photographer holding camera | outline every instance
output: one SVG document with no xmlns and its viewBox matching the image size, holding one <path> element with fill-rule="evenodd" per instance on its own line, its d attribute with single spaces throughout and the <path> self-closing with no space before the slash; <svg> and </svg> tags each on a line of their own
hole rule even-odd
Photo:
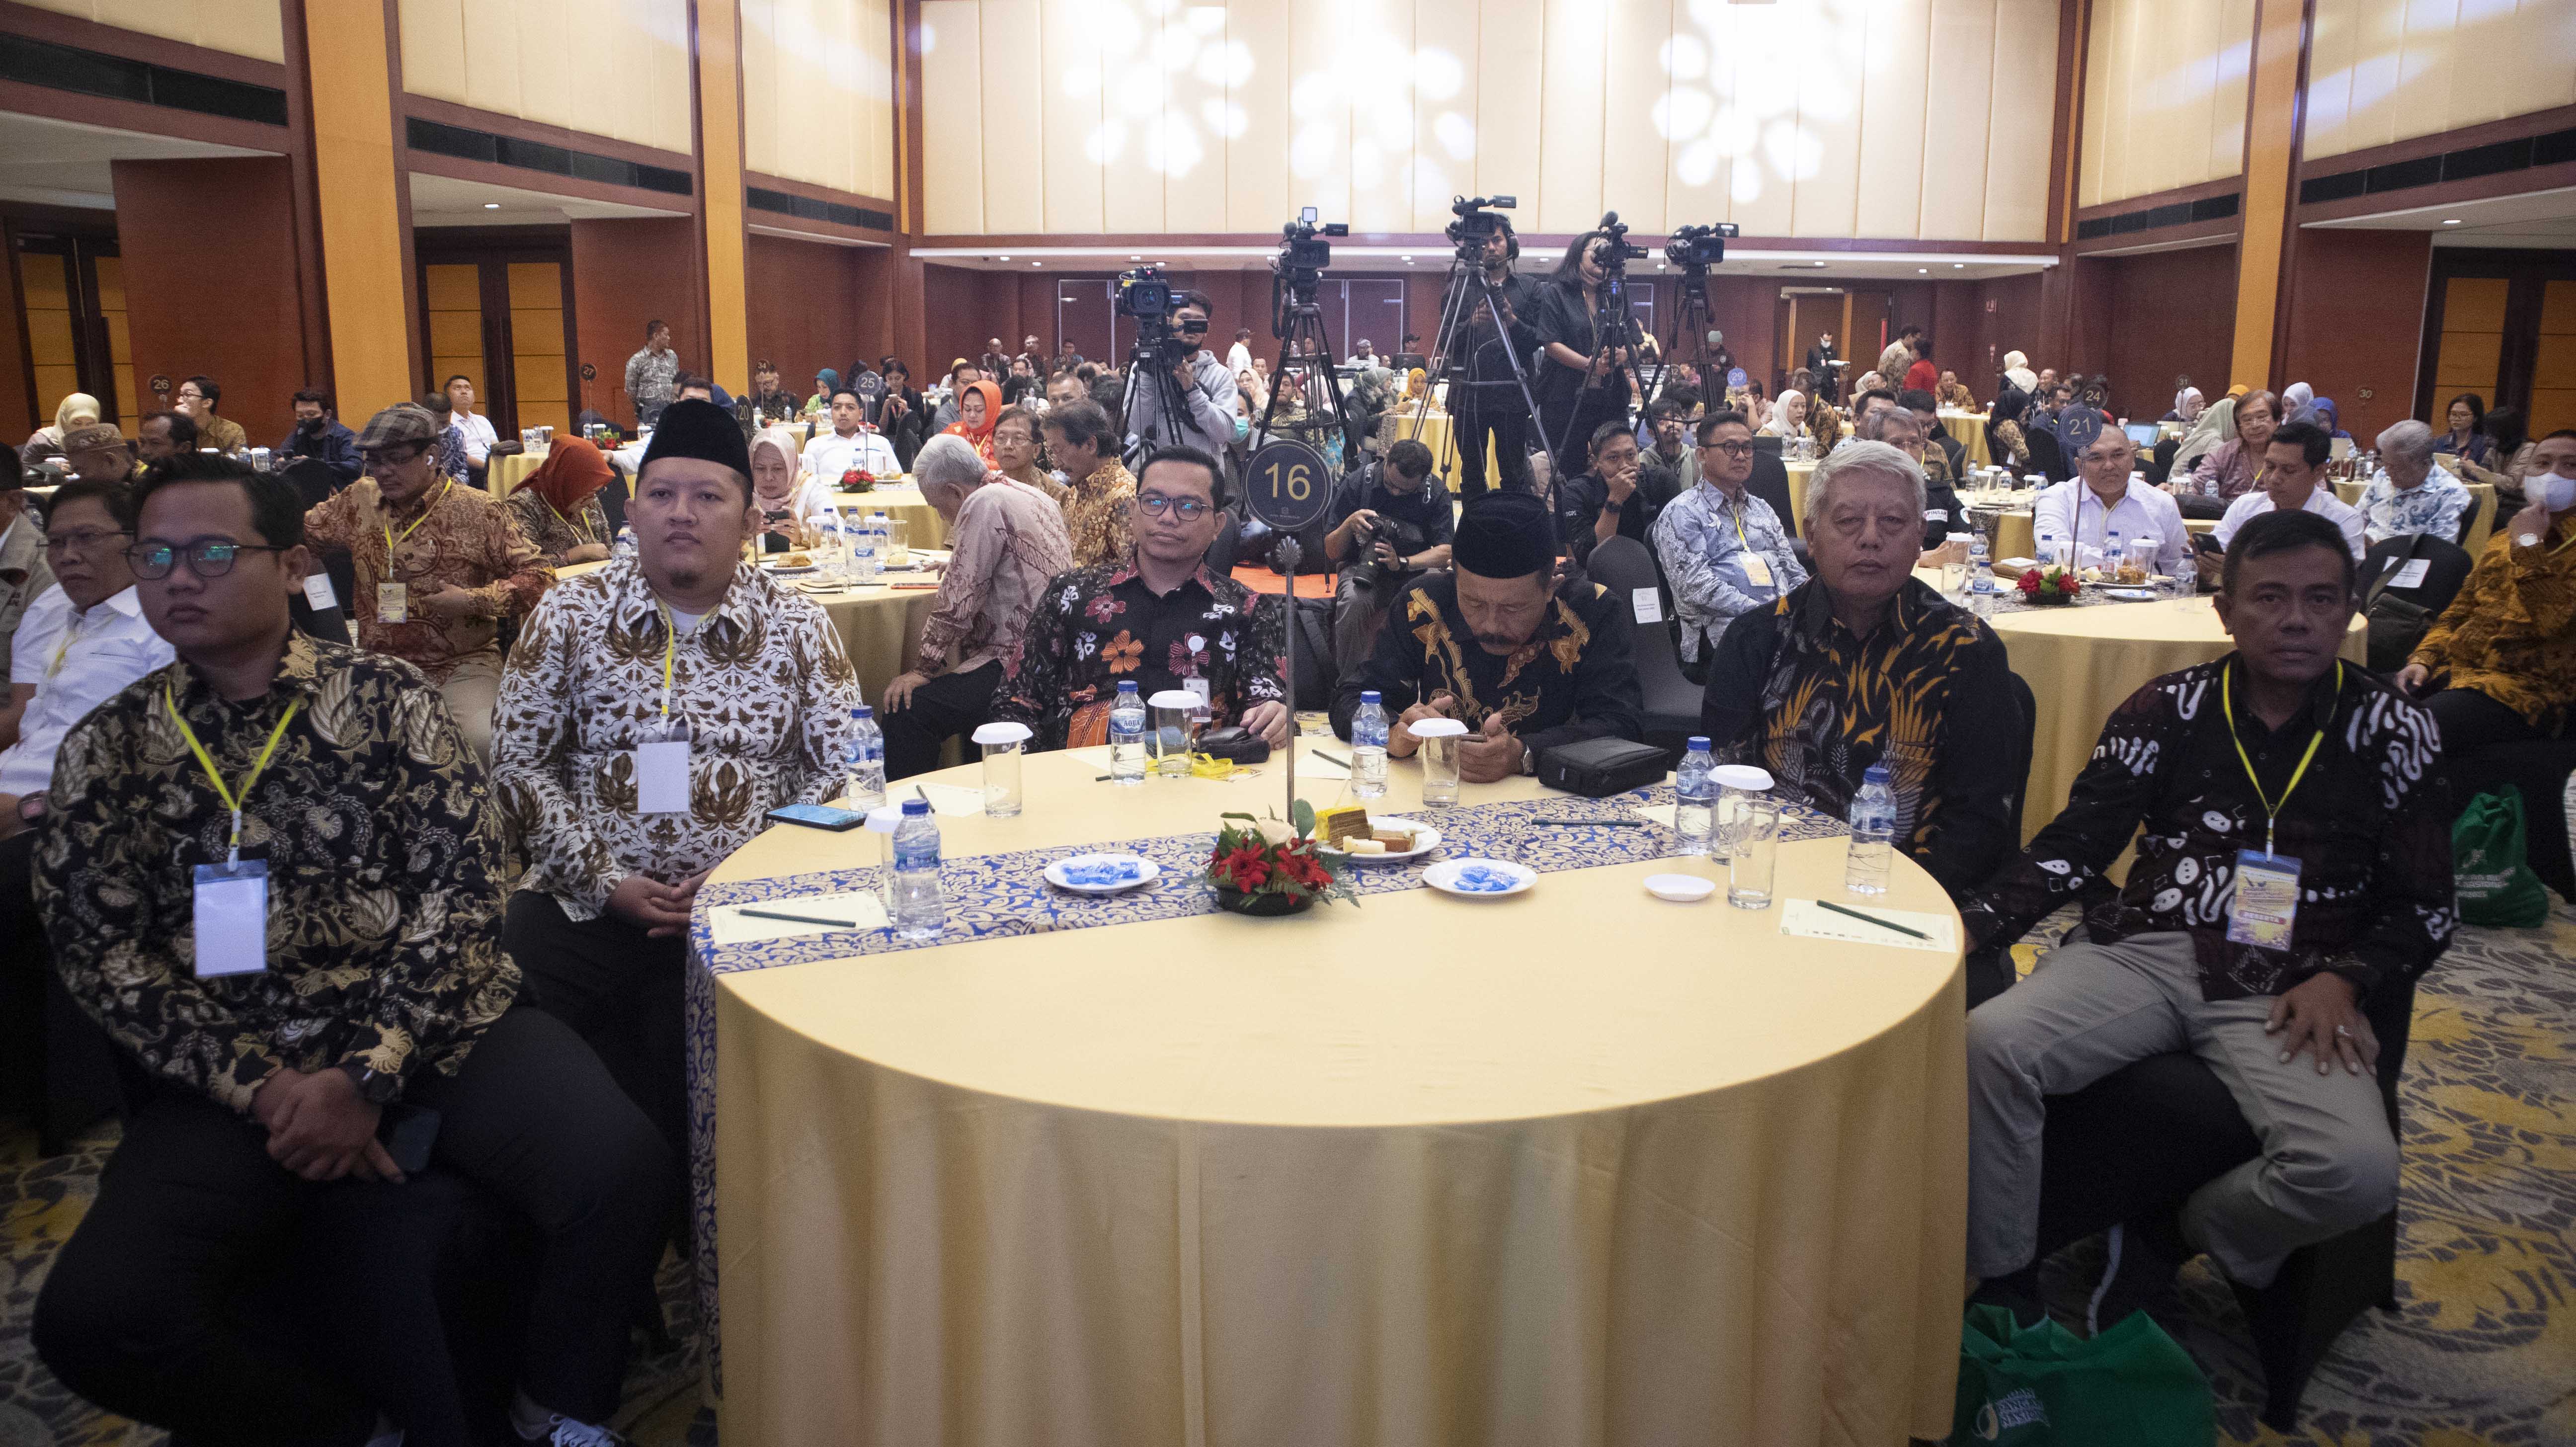
<svg viewBox="0 0 2576 1447">
<path fill-rule="evenodd" d="M 1470 227 L 1485 226 L 1478 255 L 1483 282 L 1461 275 L 1471 305 L 1463 345 L 1451 344 L 1463 353 L 1449 396 L 1461 466 L 1459 487 L 1466 498 L 1479 496 L 1488 488 L 1485 455 L 1489 432 L 1503 488 L 1522 492 L 1530 489 L 1529 453 L 1531 416 L 1513 366 L 1516 359 L 1526 366 L 1535 360 L 1540 340 L 1530 320 L 1536 309 L 1534 284 L 1515 271 L 1520 246 L 1507 218 L 1483 212 L 1471 220 L 1464 217 L 1451 228 L 1463 243 Z M 1488 285 L 1500 303 L 1500 317 L 1483 292 Z"/>
<path fill-rule="evenodd" d="M 1383 457 L 1343 476 L 1330 503 L 1331 531 L 1322 539 L 1325 556 L 1340 567 L 1335 603 L 1334 644 L 1337 663 L 1344 670 L 1355 668 L 1369 655 L 1388 606 L 1422 572 L 1448 567 L 1455 524 L 1448 488 L 1433 474 L 1434 458 L 1426 444 L 1406 438 L 1391 445 Z"/>
<path fill-rule="evenodd" d="M 1568 248 L 1548 284 L 1538 288 L 1532 323 L 1542 344 L 1542 358 L 1533 385 L 1541 411 L 1542 445 L 1554 451 L 1559 476 L 1580 475 L 1590 462 L 1588 440 L 1604 422 L 1625 419 L 1630 397 L 1629 374 L 1637 330 L 1623 295 L 1608 285 L 1633 252 L 1616 224 L 1580 234 Z"/>
<path fill-rule="evenodd" d="M 1168 375 L 1178 389 L 1185 415 L 1167 422 L 1164 386 L 1142 369 L 1149 364 L 1140 361 L 1131 379 L 1127 412 L 1130 448 L 1150 451 L 1173 445 L 1194 446 L 1213 455 L 1222 455 L 1236 442 L 1236 381 L 1222 359 L 1206 349 L 1211 303 L 1204 293 L 1189 291 L 1171 293 L 1170 339 L 1165 345 Z M 1140 317 L 1140 336 L 1148 329 Z"/>
</svg>

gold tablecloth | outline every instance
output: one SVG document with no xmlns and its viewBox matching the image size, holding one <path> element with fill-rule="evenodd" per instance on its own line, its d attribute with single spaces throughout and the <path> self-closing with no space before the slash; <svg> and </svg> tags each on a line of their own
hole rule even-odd
<svg viewBox="0 0 2576 1447">
<path fill-rule="evenodd" d="M 548 448 L 489 458 L 486 473 L 486 488 L 495 499 L 505 498 L 522 484 L 549 456 Z"/>
<path fill-rule="evenodd" d="M 1986 466 L 1992 463 L 1984 429 L 1988 418 L 1985 414 L 1946 409 L 1939 409 L 1936 415 L 1949 435 L 1964 445 L 1967 464 L 1974 466 Z"/>
<path fill-rule="evenodd" d="M 1796 520 L 1793 525 L 1800 536 L 1804 535 L 1806 509 L 1805 500 L 1808 485 L 1818 464 L 1813 460 L 1800 461 L 1783 461 L 1792 507 Z"/>
<path fill-rule="evenodd" d="M 2023 817 L 2024 843 L 2060 813 L 2113 708 L 2153 678 L 2220 657 L 2231 647 L 2209 597 L 2130 604 L 2034 609 L 1996 615 L 1989 621 L 2007 647 L 2010 665 L 2032 688 L 2038 706 L 2033 759 Z M 2356 614 L 2346 634 L 2341 656 L 2358 664 L 2366 658 L 2366 622 Z"/>
<path fill-rule="evenodd" d="M 1543 874 L 1528 895 L 1477 901 L 1407 890 L 1271 921 L 1204 915 L 729 973 L 713 977 L 724 1437 L 776 1446 L 964 1441 L 1074 1444 L 1887 1442 L 1948 1431 L 1963 1276 L 1965 1110 L 1961 976 L 1956 955 L 1781 938 L 1778 913 L 1653 901 L 1641 877 L 1709 866 L 1672 860 Z M 1105 750 L 1030 756 L 1020 818 L 942 818 L 948 858 L 1211 829 L 1221 811 L 1278 808 L 1277 762 L 1255 781 L 1155 780 L 1131 790 L 1100 783 Z M 717 869 L 718 882 L 873 863 L 880 836 L 774 829 Z M 1779 897 L 1839 897 L 1845 845 L 1837 838 L 1781 846 Z M 1888 906 L 1950 913 L 1937 885 L 1899 860 Z M 1416 767 L 1397 763 L 1385 812 L 1420 812 Z M 1518 779 L 1464 790 L 1468 805 L 1540 792 Z M 932 777 L 975 785 L 980 765 Z"/>
<path fill-rule="evenodd" d="M 908 543 L 912 547 L 943 548 L 949 543 L 948 525 L 908 477 L 901 484 L 881 484 L 864 493 L 832 492 L 835 507 L 847 518 L 862 518 L 873 512 L 884 511 L 891 520 L 903 520 L 909 524 Z"/>
<path fill-rule="evenodd" d="M 1396 418 L 1395 434 L 1398 439 L 1418 438 L 1433 452 L 1435 468 L 1445 476 L 1455 478 L 1458 474 L 1458 460 L 1454 442 L 1451 417 L 1443 412 L 1434 412 L 1417 418 L 1413 406 L 1407 405 L 1391 414 Z"/>
</svg>

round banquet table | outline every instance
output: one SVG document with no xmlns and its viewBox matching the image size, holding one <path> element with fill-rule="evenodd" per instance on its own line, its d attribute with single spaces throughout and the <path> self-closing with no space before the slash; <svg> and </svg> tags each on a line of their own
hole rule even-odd
<svg viewBox="0 0 2576 1447">
<path fill-rule="evenodd" d="M 2152 602 L 2025 608 L 1997 612 L 1987 620 L 2006 645 L 2011 668 L 2033 688 L 2037 712 L 2033 757 L 2023 812 L 2023 842 L 2027 842 L 2065 807 L 2074 781 L 2091 756 L 2103 725 L 2117 705 L 2155 677 L 2221 657 L 2232 647 L 2208 596 Z M 2341 655 L 2358 664 L 2367 657 L 2367 621 L 2357 613 L 2347 630 Z M 1916 573 L 1938 587 L 1936 574 Z"/>
<path fill-rule="evenodd" d="M 549 457 L 550 449 L 539 449 L 489 458 L 486 471 L 486 488 L 495 499 L 505 498 L 520 486 Z"/>
<path fill-rule="evenodd" d="M 866 703 L 878 705 L 889 682 L 912 666 L 926 619 L 935 602 L 936 588 L 898 588 L 880 585 L 805 595 L 821 606 L 839 634 L 854 668 Z M 572 578 L 603 567 L 605 563 L 574 564 L 555 570 L 559 578 Z M 901 575 L 924 582 L 933 581 L 935 574 Z M 777 581 L 790 584 L 807 575 L 794 575 Z"/>
<path fill-rule="evenodd" d="M 1419 438 L 1433 453 L 1436 467 L 1446 476 L 1457 476 L 1458 461 L 1454 443 L 1451 417 L 1444 412 L 1434 411 L 1417 418 L 1414 407 L 1408 404 L 1391 410 L 1390 415 L 1396 418 L 1396 439 Z"/>
<path fill-rule="evenodd" d="M 1944 408 L 1935 413 L 1946 431 L 1964 446 L 1966 463 L 1973 466 L 1986 466 L 1992 463 L 1985 432 L 1987 414 Z"/>
<path fill-rule="evenodd" d="M 949 535 L 947 523 L 907 476 L 901 484 L 879 484 L 866 493 L 832 491 L 832 502 L 845 518 L 862 518 L 873 512 L 884 511 L 890 519 L 908 522 L 908 544 L 917 548 L 945 548 Z"/>
<path fill-rule="evenodd" d="M 1815 459 L 1803 460 L 1783 460 L 1795 520 L 1783 519 L 1784 523 L 1791 523 L 1795 528 L 1804 530 L 1805 498 L 1808 485 L 1818 465 Z"/>
<path fill-rule="evenodd" d="M 712 943 L 707 909 L 782 892 L 757 880 L 875 863 L 881 835 L 773 828 L 722 864 L 698 899 L 691 1054 L 700 1143 L 700 1263 L 718 1266 L 723 1435 L 767 1444 L 1051 1441 L 1055 1444 L 1885 1442 L 1946 1434 L 1953 1406 L 1965 1216 L 1964 1000 L 1958 954 L 1782 938 L 1779 912 L 1655 902 L 1639 886 L 1653 872 L 1713 873 L 1706 860 L 1553 865 L 1525 895 L 1472 901 L 1410 887 L 1266 921 L 1204 911 L 1087 927 L 1025 923 L 1053 906 L 993 889 L 1008 854 L 1213 831 L 1221 811 L 1279 808 L 1278 760 L 1253 780 L 1104 784 L 1105 749 L 1030 755 L 1018 818 L 941 817 L 954 932 L 961 888 L 1003 932 L 935 946 L 826 957 L 851 935 L 814 938 L 803 961 Z M 1777 897 L 1840 897 L 1844 841 L 1822 836 L 1779 846 Z M 1885 906 L 1955 917 L 1937 884 L 1900 858 Z M 1382 813 L 1423 817 L 1415 765 L 1396 762 Z M 1464 786 L 1466 807 L 1539 797 L 1534 780 Z M 1616 808 L 1551 794 L 1542 814 Z M 924 777 L 974 788 L 980 765 Z M 1521 829 L 1543 851 L 1575 831 Z"/>
</svg>

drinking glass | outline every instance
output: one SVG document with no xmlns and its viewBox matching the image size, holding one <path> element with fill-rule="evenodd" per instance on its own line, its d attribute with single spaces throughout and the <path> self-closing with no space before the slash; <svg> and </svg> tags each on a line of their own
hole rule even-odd
<svg viewBox="0 0 2576 1447">
<path fill-rule="evenodd" d="M 984 805 L 987 818 L 1015 818 L 1022 809 L 1022 766 L 1026 744 L 1033 734 L 1025 725 L 1007 722 L 992 722 L 981 725 L 972 733 L 972 741 L 982 746 Z"/>
<path fill-rule="evenodd" d="M 1422 767 L 1421 801 L 1427 807 L 1445 807 L 1457 805 L 1460 795 L 1460 751 L 1467 729 L 1462 720 L 1441 718 L 1424 720 L 1410 729 L 1420 742 L 1419 755 Z"/>
<path fill-rule="evenodd" d="M 910 561 L 908 547 L 909 519 L 889 518 L 887 524 L 887 536 L 884 555 L 880 560 L 883 565 L 890 567 L 908 565 Z"/>
<path fill-rule="evenodd" d="M 1779 802 L 1767 795 L 1748 795 L 1736 810 L 1736 832 L 1729 858 L 1728 903 L 1734 907 L 1758 910 L 1770 908 L 1773 898 L 1773 878 L 1782 816 Z"/>
<path fill-rule="evenodd" d="M 1773 778 L 1764 770 L 1750 765 L 1722 765 L 1712 771 L 1712 779 L 1720 791 L 1716 804 L 1712 843 L 1713 857 L 1723 859 L 1732 854 L 1735 841 L 1741 836 L 1745 808 L 1748 801 L 1762 797 L 1773 785 Z"/>
<path fill-rule="evenodd" d="M 1187 777 L 1191 771 L 1191 757 L 1203 712 L 1197 695 L 1185 690 L 1166 690 L 1154 693 L 1148 701 L 1149 711 L 1148 758 L 1154 762 L 1156 773 L 1166 777 Z"/>
</svg>

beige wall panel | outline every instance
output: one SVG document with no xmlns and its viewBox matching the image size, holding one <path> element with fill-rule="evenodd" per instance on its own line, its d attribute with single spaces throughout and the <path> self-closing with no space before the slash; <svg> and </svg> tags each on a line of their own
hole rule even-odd
<svg viewBox="0 0 2576 1447">
<path fill-rule="evenodd" d="M 1920 235 L 1946 239 L 1979 239 L 1983 236 L 1997 8 L 1995 0 L 1942 0 L 1934 8 L 1929 55 L 1930 73 L 1940 78 L 1926 115 L 1922 181 Z"/>
<path fill-rule="evenodd" d="M 1287 52 L 1290 120 L 1288 210 L 1315 205 L 1322 220 L 1346 220 L 1351 212 L 1351 101 L 1344 80 L 1343 27 L 1351 0 L 1317 0 L 1292 6 Z M 1274 233 L 1279 217 L 1267 224 Z"/>
<path fill-rule="evenodd" d="M 572 126 L 575 114 L 571 90 L 562 83 L 567 57 L 577 54 L 587 37 L 572 27 L 569 7 L 558 3 L 507 5 L 518 29 L 516 61 L 518 101 L 524 119 L 551 125 Z"/>
<path fill-rule="evenodd" d="M 2083 76 L 2082 132 L 2078 140 L 2077 205 L 2082 206 L 2098 205 L 2103 189 L 2104 159 L 2110 127 L 2099 123 L 2096 118 L 2106 113 L 2111 66 L 2107 63 L 2102 37 L 2112 14 L 2113 0 L 2098 0 Z"/>
<path fill-rule="evenodd" d="M 1114 231 L 1160 231 L 1165 229 L 1161 178 L 1149 165 L 1153 134 L 1164 123 L 1169 88 L 1156 56 L 1160 42 L 1159 7 L 1148 0 L 1098 0 L 1093 9 L 1094 22 L 1101 32 L 1100 60 L 1105 112 L 1102 134 L 1104 201 L 1107 229 Z"/>
<path fill-rule="evenodd" d="M 2211 181 L 2243 173 L 2246 142 L 2245 129 L 2251 82 L 2251 41 L 2255 20 L 2256 0 L 2225 0 L 2219 16 L 2217 64 L 2211 112 L 2210 148 L 2203 178 Z"/>
<path fill-rule="evenodd" d="M 1930 5 L 1899 0 L 1877 0 L 1871 7 L 1861 88 L 1861 123 L 1856 143 L 1844 143 L 1837 134 L 1809 122 L 1809 135 L 1822 141 L 1823 158 L 1816 179 L 1800 181 L 1797 216 L 1800 235 L 1838 235 L 1829 220 L 1842 209 L 1834 183 L 1847 173 L 1856 187 L 1848 234 L 1870 237 L 1914 237 L 1920 232 L 1925 133 L 1929 94 Z M 1811 186 L 1827 204 L 1817 208 L 1811 226 L 1809 200 Z M 1802 118 L 1807 114 L 1802 90 Z"/>
<path fill-rule="evenodd" d="M 1484 194 L 1474 189 L 1481 29 L 1478 0 L 1417 0 L 1414 7 L 1415 93 L 1413 152 L 1410 181 L 1412 220 L 1406 230 L 1437 232 L 1451 222 L 1450 204 L 1455 197 Z"/>
<path fill-rule="evenodd" d="M 275 62 L 283 62 L 282 18 L 275 0 L 26 0 L 30 7 L 124 29 L 141 31 L 227 53 Z"/>
<path fill-rule="evenodd" d="M 1540 93 L 1542 38 L 1546 10 L 1544 0 L 1486 0 L 1477 37 L 1478 76 L 1473 187 L 1461 189 L 1468 195 L 1514 195 L 1520 204 L 1513 217 L 1516 231 L 1538 231 L 1541 113 L 1530 98 Z"/>
<path fill-rule="evenodd" d="M 520 66 L 521 42 L 516 5 L 510 0 L 462 0 L 466 104 L 511 116 L 525 117 L 520 94 Z M 536 0 L 530 8 L 549 8 L 543 0 Z"/>
<path fill-rule="evenodd" d="M 1666 179 L 1670 171 L 1670 146 L 1658 120 L 1669 108 L 1670 83 L 1661 58 L 1672 37 L 1672 18 L 1667 0 L 1620 0 L 1609 8 L 1602 164 L 1602 201 L 1643 234 L 1667 229 Z"/>
<path fill-rule="evenodd" d="M 1415 107 L 1413 89 L 1414 0 L 1344 0 L 1340 7 L 1343 53 L 1337 65 L 1350 129 L 1350 207 L 1344 218 L 1360 233 L 1411 229 L 1411 204 L 1407 183 L 1412 155 Z"/>
<path fill-rule="evenodd" d="M 2241 171 L 2247 65 L 2254 15 L 2254 0 L 2098 0 L 2089 41 L 2078 205 L 2092 206 L 2238 175 Z M 1999 74 L 1994 94 L 2013 95 Z"/>
<path fill-rule="evenodd" d="M 978 6 L 975 0 L 923 0 L 920 22 L 925 32 L 923 57 L 924 223 L 931 234 L 985 231 L 982 210 L 982 136 Z"/>
<path fill-rule="evenodd" d="M 2193 184 L 2204 178 L 2209 163 L 2212 128 L 2220 95 L 2217 87 L 2220 13 L 2216 6 L 2189 5 L 2172 13 L 2171 58 L 2160 68 L 2165 105 L 2161 130 L 2145 149 L 2149 162 L 2143 179 L 2153 191 Z"/>
<path fill-rule="evenodd" d="M 1730 6 L 1723 9 L 1711 41 L 1732 72 L 1726 105 L 1733 118 L 1724 128 L 1730 145 L 1737 147 L 1729 175 L 1730 196 L 1729 217 L 1750 235 L 1777 236 L 1791 234 L 1801 95 L 1801 70 L 1811 36 L 1803 11 L 1779 6 Z"/>
<path fill-rule="evenodd" d="M 1054 232 L 1096 233 L 1106 229 L 1102 201 L 1102 169 L 1096 154 L 1104 117 L 1098 32 L 1090 18 L 1094 0 L 1040 0 L 1039 27 L 1049 75 L 1041 98 L 1043 230 Z"/>
<path fill-rule="evenodd" d="M 687 0 L 627 0 L 633 7 L 634 20 L 650 36 L 654 60 L 651 121 L 644 135 L 626 138 L 683 154 L 692 153 L 692 85 L 693 49 L 690 37 Z"/>
<path fill-rule="evenodd" d="M 1225 46 L 1224 126 L 1216 140 L 1221 143 L 1221 163 L 1210 174 L 1222 178 L 1225 207 L 1223 231 L 1247 232 L 1275 228 L 1292 210 L 1285 158 L 1293 135 L 1283 61 L 1289 52 L 1288 7 L 1256 0 L 1240 0 L 1228 6 Z"/>
<path fill-rule="evenodd" d="M 2311 30 L 2309 81 L 2305 93 L 2304 145 L 2307 156 L 2329 155 L 2341 149 L 2341 137 L 2348 122 L 2352 85 L 2351 67 L 2356 51 L 2355 14 L 2360 0 L 2315 0 Z"/>
<path fill-rule="evenodd" d="M 570 113 L 579 117 L 602 113 L 614 103 L 610 94 L 619 88 L 619 79 L 606 64 L 564 65 L 556 77 L 555 85 L 566 93 Z M 614 53 L 607 38 L 614 21 L 613 0 L 561 0 L 570 33 L 590 37 L 589 46 L 594 53 Z M 411 82 L 407 43 L 404 62 L 406 87 Z M 412 0 L 405 0 L 406 11 Z"/>
<path fill-rule="evenodd" d="M 998 233 L 1034 232 L 1044 228 L 1043 149 L 1035 142 L 1042 119 L 1041 92 L 1042 80 L 1038 0 L 986 0 L 979 18 L 983 134 L 981 172 L 985 229 Z"/>
<path fill-rule="evenodd" d="M 399 7 L 400 41 L 405 89 L 410 93 L 464 104 L 466 96 L 465 56 L 462 0 L 403 0 Z"/>
<path fill-rule="evenodd" d="M 1670 168 L 1665 188 L 1668 223 L 1707 224 L 1728 219 L 1731 153 L 1726 142 L 1725 127 L 1733 81 L 1732 67 L 1689 0 L 1669 0 L 1670 40 L 1658 59 L 1658 69 L 1668 77 L 1667 109 L 1659 123 L 1670 139 Z"/>
<path fill-rule="evenodd" d="M 1609 56 L 1600 0 L 1548 0 L 1544 25 L 1541 102 L 1545 123 L 1540 140 L 1537 229 L 1578 233 L 1595 225 L 1603 208 L 1602 172 L 1604 152 L 1603 105 Z"/>
<path fill-rule="evenodd" d="M 2377 146 L 2399 139 L 2398 113 L 2402 103 L 2405 8 L 2402 0 L 2365 0 L 2358 15 L 2351 95 L 2343 141 L 2349 150 Z M 2441 128 L 2437 121 L 2425 128 L 2427 132 Z"/>
<path fill-rule="evenodd" d="M 739 11 L 743 96 L 745 169 L 775 175 L 787 175 L 779 141 L 781 114 L 791 87 L 784 77 L 785 58 L 777 39 L 777 0 L 739 0 Z M 792 87 L 800 95 L 804 87 Z"/>
<path fill-rule="evenodd" d="M 891 11 L 887 0 L 853 0 L 853 64 L 857 102 L 855 190 L 870 196 L 892 199 L 896 189 L 894 99 L 891 36 Z"/>
<path fill-rule="evenodd" d="M 1162 179 L 1165 226 L 1176 233 L 1224 231 L 1227 213 L 1225 136 L 1228 64 L 1227 7 L 1220 3 L 1179 4 L 1163 19 L 1162 38 L 1169 86 L 1163 128 L 1148 146 L 1148 161 L 1158 161 Z"/>
<path fill-rule="evenodd" d="M 2405 7 L 2406 37 L 2399 68 L 2399 83 L 2414 108 L 2428 109 L 2450 125 L 2464 124 L 2463 111 L 2485 109 L 2481 106 L 2464 106 L 2455 86 L 2454 45 L 2459 6 L 2456 0 L 2409 0 Z M 2472 64 L 2470 84 L 2478 84 L 2483 78 Z M 2398 129 L 2409 129 L 2406 116 L 2397 118 Z"/>
<path fill-rule="evenodd" d="M 2312 52 L 2307 157 L 2314 159 L 2576 103 L 2576 5 L 2564 0 L 2319 0 L 2318 45 Z"/>
<path fill-rule="evenodd" d="M 1992 94 L 1998 98 L 1989 121 L 1983 240 L 2043 242 L 2048 238 L 2047 206 L 2052 131 L 2036 107 L 2053 105 L 2057 53 L 2059 8 L 2054 0 L 1997 0 Z"/>
<path fill-rule="evenodd" d="M 2152 137 L 2140 134 L 2153 124 L 2149 98 L 2143 92 L 2138 72 L 2155 58 L 2150 37 L 2141 36 L 2146 6 L 2143 0 L 2119 0 L 2102 37 L 2107 61 L 2104 120 L 2110 125 L 2103 152 L 2104 200 L 2140 194 L 2146 189 L 2133 158 L 2138 146 Z M 2096 11 L 2097 26 L 2107 17 Z"/>
</svg>

